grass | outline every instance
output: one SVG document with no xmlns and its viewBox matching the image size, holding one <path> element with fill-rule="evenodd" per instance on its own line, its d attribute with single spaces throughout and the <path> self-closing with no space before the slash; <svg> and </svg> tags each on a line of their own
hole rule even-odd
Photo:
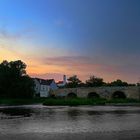
<svg viewBox="0 0 140 140">
<path fill-rule="evenodd" d="M 140 100 L 130 99 L 113 99 L 109 100 L 100 98 L 95 99 L 81 98 L 69 98 L 59 99 L 55 98 L 57 99 L 49 98 L 35 98 L 31 99 L 0 99 L 0 105 L 22 105 L 37 104 L 41 103 L 41 104 L 49 106 L 71 106 L 88 105 L 113 105 L 111 104 L 115 105 L 120 104 L 122 105 L 133 104 L 139 103 L 140 105 Z"/>
<path fill-rule="evenodd" d="M 43 98 L 35 98 L 31 99 L 0 99 L 0 105 L 22 105 L 35 104 L 42 103 L 47 99 Z"/>
<path fill-rule="evenodd" d="M 51 105 L 49 106 L 53 105 L 51 106 L 55 105 L 59 105 L 66 106 L 64 105 L 68 106 L 67 105 L 71 106 L 86 105 L 95 105 L 99 104 L 102 105 L 100 104 L 104 105 L 105 101 L 104 99 L 98 100 L 95 99 L 95 100 L 83 98 L 76 98 L 74 99 L 48 99 L 42 104 L 45 105 Z"/>
<path fill-rule="evenodd" d="M 56 106 L 61 106 L 59 105 L 66 106 L 71 106 L 86 105 L 103 105 L 116 104 L 120 104 L 120 102 L 123 106 L 123 104 L 136 103 L 140 103 L 140 101 L 139 100 L 131 99 L 110 99 L 112 100 L 103 99 L 99 98 L 101 99 L 96 99 L 80 98 L 70 99 L 66 98 L 68 99 L 46 99 L 46 100 L 43 104 L 43 105 Z"/>
<path fill-rule="evenodd" d="M 128 99 L 115 99 L 107 100 L 107 103 L 140 103 L 140 100 L 136 99 L 126 98 Z"/>
</svg>

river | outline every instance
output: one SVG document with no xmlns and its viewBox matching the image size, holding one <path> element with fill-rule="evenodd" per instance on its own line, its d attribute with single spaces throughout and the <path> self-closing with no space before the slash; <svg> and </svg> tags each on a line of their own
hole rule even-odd
<svg viewBox="0 0 140 140">
<path fill-rule="evenodd" d="M 98 140 L 140 140 L 140 107 L 136 106 L 84 106 L 74 107 L 54 106 L 32 105 L 26 105 L 22 106 L 0 106 L 0 140 L 58 140 Z"/>
</svg>

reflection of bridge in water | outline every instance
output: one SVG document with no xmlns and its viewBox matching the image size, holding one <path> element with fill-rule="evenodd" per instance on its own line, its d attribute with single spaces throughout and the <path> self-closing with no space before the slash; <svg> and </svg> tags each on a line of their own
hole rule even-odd
<svg viewBox="0 0 140 140">
<path fill-rule="evenodd" d="M 88 87 L 72 88 L 64 88 L 56 90 L 54 93 L 57 97 L 66 97 L 73 96 L 73 97 L 75 96 L 83 98 L 91 97 L 95 98 L 93 97 L 100 98 L 98 97 L 105 98 L 128 98 L 139 99 L 140 95 L 140 87 L 136 86 L 131 86 L 129 87 Z"/>
</svg>

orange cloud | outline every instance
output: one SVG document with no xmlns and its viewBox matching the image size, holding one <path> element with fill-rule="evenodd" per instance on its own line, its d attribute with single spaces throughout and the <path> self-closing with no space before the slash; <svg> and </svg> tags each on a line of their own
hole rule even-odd
<svg viewBox="0 0 140 140">
<path fill-rule="evenodd" d="M 34 76 L 36 75 L 42 77 L 46 78 L 47 74 L 45 73 L 49 73 L 49 76 L 52 75 L 52 77 L 57 77 L 53 75 L 55 74 L 53 73 L 58 73 L 62 75 L 65 74 L 69 76 L 75 74 L 77 74 L 82 80 L 86 80 L 90 75 L 95 75 L 103 77 L 106 75 L 107 75 L 105 80 L 109 80 L 112 79 L 111 75 L 116 73 L 116 68 L 114 67 L 98 64 L 95 63 L 92 58 L 84 56 L 60 56 L 58 57 L 49 57 L 40 59 L 39 65 L 31 67 L 29 69 L 30 74 Z"/>
</svg>

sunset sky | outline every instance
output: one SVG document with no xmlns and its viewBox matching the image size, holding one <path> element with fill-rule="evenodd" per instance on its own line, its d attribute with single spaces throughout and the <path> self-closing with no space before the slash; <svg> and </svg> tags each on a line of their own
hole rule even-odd
<svg viewBox="0 0 140 140">
<path fill-rule="evenodd" d="M 54 78 L 61 81 L 63 73 L 69 76 L 76 74 L 83 81 L 91 75 L 95 75 L 104 78 L 105 81 L 112 81 L 118 79 L 130 82 L 138 82 L 140 75 L 140 0 L 0 0 L 0 63 L 4 60 L 12 61 L 20 59 L 28 65 L 27 70 L 28 74 L 33 77 Z"/>
</svg>

